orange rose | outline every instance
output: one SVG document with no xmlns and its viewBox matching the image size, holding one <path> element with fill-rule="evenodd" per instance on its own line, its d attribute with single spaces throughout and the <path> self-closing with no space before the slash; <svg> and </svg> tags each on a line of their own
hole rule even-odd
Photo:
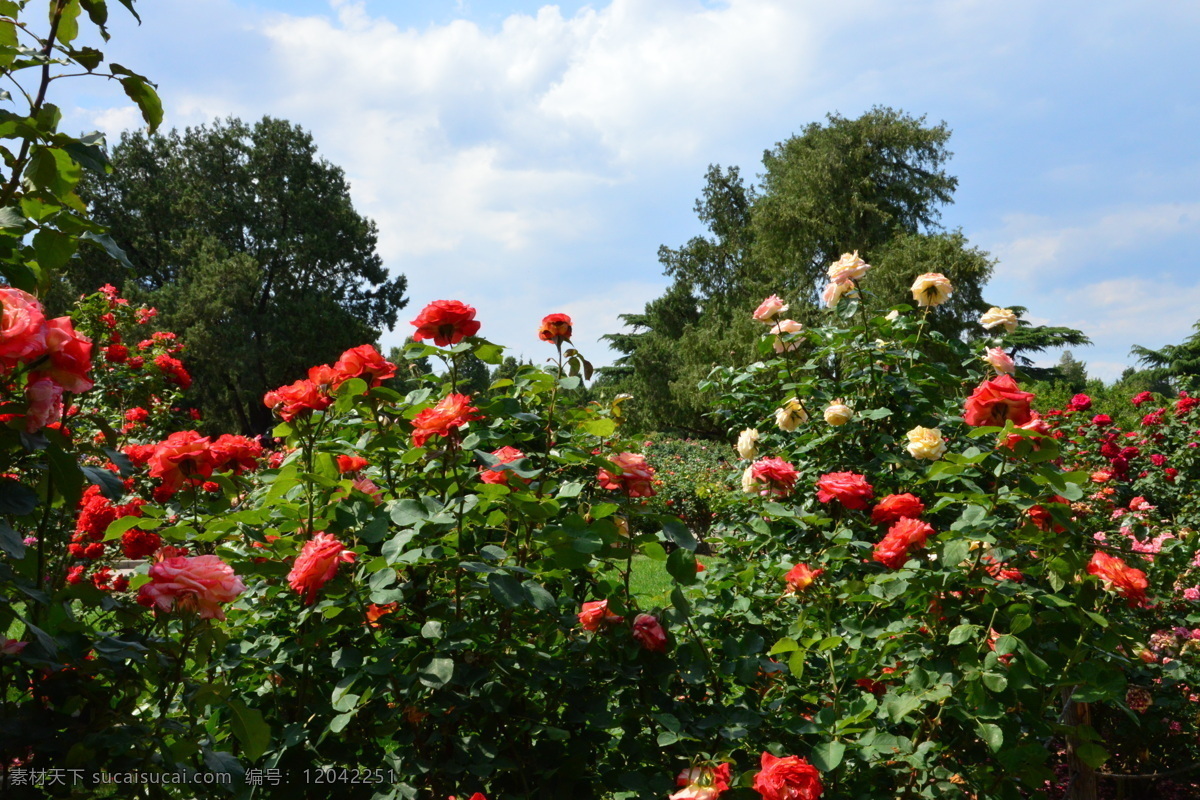
<svg viewBox="0 0 1200 800">
<path fill-rule="evenodd" d="M 1003 426 L 1006 420 L 1011 420 L 1018 425 L 1023 425 L 1031 420 L 1031 402 L 1036 397 L 1033 393 L 1022 391 L 1011 375 L 1002 375 L 982 382 L 965 402 L 963 419 L 970 426 Z"/>
<path fill-rule="evenodd" d="M 570 341 L 572 334 L 572 321 L 568 315 L 560 313 L 548 315 L 542 319 L 539 331 L 539 338 L 543 341 L 550 342 L 560 346 L 564 342 Z"/>
<path fill-rule="evenodd" d="M 753 788 L 766 800 L 817 800 L 823 792 L 819 771 L 804 759 L 795 755 L 778 758 L 767 752 L 763 752 L 761 758 L 761 768 L 754 778 Z"/>
</svg>

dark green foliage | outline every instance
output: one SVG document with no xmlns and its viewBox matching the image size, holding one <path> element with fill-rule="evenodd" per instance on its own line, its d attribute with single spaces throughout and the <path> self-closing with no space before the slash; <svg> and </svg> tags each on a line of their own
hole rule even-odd
<svg viewBox="0 0 1200 800">
<path fill-rule="evenodd" d="M 265 431 L 270 419 L 260 399 L 266 391 L 302 378 L 309 366 L 333 360 L 347 348 L 376 340 L 380 329 L 392 327 L 404 303 L 405 277 L 390 278 L 377 253 L 375 224 L 353 210 L 342 170 L 318 157 L 311 135 L 286 121 L 266 118 L 251 126 L 234 119 L 160 135 L 127 134 L 113 150 L 114 174 L 87 182 L 81 193 L 129 257 L 129 269 L 108 257 L 90 255 L 72 262 L 65 275 L 73 293 L 110 283 L 159 308 L 163 325 L 182 334 L 191 346 L 184 359 L 194 375 L 198 403 L 212 425 L 251 431 Z"/>
<path fill-rule="evenodd" d="M 1140 363 L 1149 367 L 1155 377 L 1166 380 L 1179 389 L 1194 389 L 1200 376 L 1200 320 L 1193 327 L 1195 332 L 1178 345 L 1167 345 L 1157 351 L 1138 345 L 1132 347 L 1131 354 L 1137 356 Z"/>
</svg>

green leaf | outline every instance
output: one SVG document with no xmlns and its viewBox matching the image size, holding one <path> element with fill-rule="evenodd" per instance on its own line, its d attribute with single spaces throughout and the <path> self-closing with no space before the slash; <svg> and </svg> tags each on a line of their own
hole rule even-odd
<svg viewBox="0 0 1200 800">
<path fill-rule="evenodd" d="M 418 671 L 417 676 L 421 683 L 428 687 L 436 689 L 446 685 L 451 680 L 454 670 L 454 663 L 451 659 L 442 657 L 431 658 L 430 663 Z"/>
<path fill-rule="evenodd" d="M 110 73 L 114 76 L 126 76 L 119 79 L 127 96 L 138 106 L 152 134 L 161 123 L 163 118 L 163 111 L 161 101 L 153 85 L 146 78 L 125 68 L 119 64 L 110 64 Z"/>
<path fill-rule="evenodd" d="M 768 653 L 769 656 L 772 656 L 795 651 L 801 648 L 797 641 L 791 638 L 782 638 L 774 645 Z"/>
<path fill-rule="evenodd" d="M 111 502 L 119 501 L 125 494 L 125 486 L 118 475 L 107 469 L 91 466 L 82 467 L 82 472 L 88 481 L 100 487 L 102 494 Z"/>
<path fill-rule="evenodd" d="M 524 588 L 513 576 L 503 573 L 491 573 L 488 578 L 489 587 L 494 598 L 502 605 L 510 609 L 520 607 L 529 599 L 526 595 Z"/>
<path fill-rule="evenodd" d="M 988 746 L 992 752 L 999 752 L 1003 744 L 1004 738 L 1002 730 L 997 724 L 979 722 L 977 725 L 977 731 L 980 737 Z"/>
<path fill-rule="evenodd" d="M 684 523 L 677 518 L 671 517 L 663 517 L 659 519 L 663 527 L 662 531 L 666 539 L 682 549 L 693 551 L 697 548 L 698 542 Z"/>
<path fill-rule="evenodd" d="M 20 560 L 25 557 L 26 547 L 22 537 L 5 522 L 0 521 L 0 549 L 14 559 Z"/>
<path fill-rule="evenodd" d="M 1004 691 L 1008 684 L 1007 677 L 1001 674 L 987 672 L 983 674 L 982 679 L 985 686 L 991 691 L 995 693 L 999 693 Z"/>
<path fill-rule="evenodd" d="M 587 433 L 598 438 L 606 438 L 610 436 L 615 432 L 616 428 L 615 422 L 609 418 L 598 418 L 589 420 L 580 426 Z"/>
<path fill-rule="evenodd" d="M 35 491 L 13 479 L 5 478 L 0 481 L 0 514 L 19 516 L 31 513 L 38 505 L 38 497 Z"/>
<path fill-rule="evenodd" d="M 251 761 L 256 761 L 265 753 L 271 742 L 271 730 L 261 713 L 256 709 L 247 707 L 239 699 L 232 699 L 226 702 L 231 714 L 231 726 L 234 734 L 241 744 L 246 758 Z"/>
<path fill-rule="evenodd" d="M 669 554 L 666 564 L 667 572 L 681 584 L 688 585 L 696 583 L 696 563 L 694 554 L 689 550 L 678 548 Z"/>
<path fill-rule="evenodd" d="M 56 35 L 57 41 L 65 45 L 77 38 L 79 31 L 78 18 L 82 10 L 79 0 L 70 0 L 62 8 Z M 50 3 L 51 20 L 53 20 L 53 12 L 55 8 L 55 3 Z"/>
<path fill-rule="evenodd" d="M 817 769 L 824 773 L 832 772 L 842 763 L 846 747 L 843 743 L 835 741 L 820 743 L 810 751 L 808 759 Z"/>
<path fill-rule="evenodd" d="M 948 645 L 960 645 L 970 640 L 975 637 L 977 631 L 981 629 L 981 626 L 970 624 L 963 624 L 954 628 L 949 634 L 948 641 Z"/>
<path fill-rule="evenodd" d="M 493 365 L 500 365 L 503 361 L 503 347 L 499 345 L 491 343 L 485 343 L 476 347 L 475 352 L 476 357 L 485 363 Z"/>
<path fill-rule="evenodd" d="M 77 247 L 75 239 L 60 232 L 49 228 L 42 228 L 33 237 L 33 245 L 35 257 L 39 265 L 45 270 L 56 272 L 62 270 L 75 252 Z"/>
<path fill-rule="evenodd" d="M 1110 754 L 1100 745 L 1094 742 L 1083 742 L 1075 748 L 1075 752 L 1079 759 L 1092 768 L 1099 768 L 1110 758 Z"/>
<path fill-rule="evenodd" d="M 546 612 L 554 612 L 557 608 L 557 602 L 555 597 L 546 589 L 540 584 L 532 580 L 525 580 L 522 585 L 533 606 L 539 610 Z"/>
</svg>

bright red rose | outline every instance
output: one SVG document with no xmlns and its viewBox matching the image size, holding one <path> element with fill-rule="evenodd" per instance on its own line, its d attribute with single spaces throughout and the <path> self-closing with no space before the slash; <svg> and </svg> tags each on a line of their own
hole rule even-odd
<svg viewBox="0 0 1200 800">
<path fill-rule="evenodd" d="M 481 469 L 480 478 L 482 482 L 490 484 L 507 484 L 511 472 L 491 468 L 489 469 Z M 499 464 L 507 464 L 525 457 L 523 452 L 511 446 L 504 446 L 495 450 L 491 454 L 499 459 Z M 517 478 L 528 484 L 529 479 Z"/>
<path fill-rule="evenodd" d="M 667 640 L 665 632 L 656 616 L 642 613 L 635 617 L 632 634 L 634 639 L 645 649 L 654 652 L 665 652 L 667 648 Z"/>
<path fill-rule="evenodd" d="M 1081 412 L 1089 410 L 1092 405 L 1092 400 L 1088 395 L 1080 393 L 1073 396 L 1066 406 L 1070 411 Z"/>
<path fill-rule="evenodd" d="M 1130 607 L 1145 604 L 1148 582 L 1144 572 L 1129 566 L 1120 558 L 1108 555 L 1101 551 L 1095 551 L 1086 571 L 1100 578 L 1110 591 L 1116 591 L 1128 600 Z"/>
<path fill-rule="evenodd" d="M 164 488 L 172 492 L 176 491 L 187 481 L 196 483 L 198 478 L 207 478 L 212 475 L 216 462 L 211 447 L 210 438 L 201 436 L 197 431 L 178 431 L 173 433 L 164 441 L 158 444 L 153 454 L 148 460 L 149 476 L 160 479 Z"/>
<path fill-rule="evenodd" d="M 572 333 L 572 320 L 567 314 L 555 313 L 544 317 L 539 328 L 539 339 L 559 345 L 571 339 Z"/>
<path fill-rule="evenodd" d="M 269 392 L 264 397 L 264 405 L 277 411 L 283 421 L 291 421 L 298 416 L 307 412 L 325 410 L 333 401 L 332 397 L 321 391 L 319 385 L 308 379 L 304 379 Z"/>
<path fill-rule="evenodd" d="M 142 559 L 148 557 L 158 550 L 162 543 L 161 537 L 157 532 L 132 528 L 124 533 L 121 539 L 123 552 L 126 558 L 133 559 Z"/>
<path fill-rule="evenodd" d="M 628 452 L 624 452 L 606 459 L 618 467 L 616 474 L 606 468 L 601 468 L 597 477 L 602 488 L 610 490 L 621 490 L 630 498 L 649 497 L 656 495 L 652 483 L 655 470 L 646 463 L 644 456 Z"/>
<path fill-rule="evenodd" d="M 201 555 L 193 557 L 177 556 L 164 558 L 151 566 L 149 572 L 151 582 L 141 585 L 137 599 L 140 604 L 166 611 L 176 604 L 181 608 L 198 611 L 201 618 L 226 619 L 219 604 L 232 602 L 247 588 L 230 566 L 215 555 Z"/>
<path fill-rule="evenodd" d="M 1148 391 L 1143 391 L 1131 398 L 1131 403 L 1136 407 L 1140 407 L 1142 404 L 1153 401 L 1153 394 Z"/>
<path fill-rule="evenodd" d="M 750 474 L 755 484 L 761 484 L 765 487 L 761 493 L 765 496 L 786 496 L 791 492 L 798 478 L 798 472 L 791 464 L 777 457 L 759 459 L 751 465 Z"/>
<path fill-rule="evenodd" d="M 40 364 L 34 376 L 49 378 L 61 386 L 67 391 L 78 393 L 92 388 L 93 382 L 87 377 L 91 367 L 92 342 L 89 338 L 75 331 L 71 319 L 66 316 L 47 321 L 46 334 L 46 352 L 49 357 L 49 362 Z"/>
<path fill-rule="evenodd" d="M 465 337 L 474 336 L 480 328 L 480 323 L 474 319 L 476 312 L 474 308 L 455 300 L 438 300 L 427 305 L 411 323 L 418 328 L 413 335 L 414 340 L 419 341 L 432 338 L 436 346 L 445 346 L 457 344 Z"/>
<path fill-rule="evenodd" d="M 889 525 L 903 518 L 917 519 L 924 513 L 925 508 L 921 500 L 910 493 L 894 494 L 882 498 L 872 511 L 872 523 L 878 525 L 884 524 Z"/>
<path fill-rule="evenodd" d="M 380 386 L 382 382 L 395 376 L 396 372 L 396 365 L 386 360 L 372 345 L 365 344 L 346 350 L 332 367 L 338 376 L 337 384 L 349 379 L 357 377 L 363 378 L 371 388 Z"/>
<path fill-rule="evenodd" d="M 881 541 L 875 545 L 873 559 L 892 569 L 900 569 L 908 559 L 908 554 L 911 549 L 923 547 L 928 537 L 934 533 L 933 527 L 916 519 L 903 518 L 896 522 Z"/>
<path fill-rule="evenodd" d="M 753 788 L 766 800 L 817 800 L 823 792 L 819 771 L 804 759 L 795 755 L 778 758 L 767 752 L 763 752 L 761 758 L 761 768 L 754 778 Z"/>
<path fill-rule="evenodd" d="M 329 393 L 341 380 L 339 373 L 330 365 L 327 364 L 310 367 L 307 374 L 308 380 L 316 386 L 324 393 Z"/>
<path fill-rule="evenodd" d="M 47 325 L 42 306 L 36 297 L 18 289 L 7 287 L 0 289 L 0 368 L 6 371 L 21 361 L 31 362 L 46 352 Z"/>
<path fill-rule="evenodd" d="M 599 630 L 602 626 L 621 623 L 624 618 L 608 612 L 608 601 L 604 600 L 584 602 L 582 609 L 577 615 L 581 626 L 585 631 L 594 632 Z"/>
<path fill-rule="evenodd" d="M 963 419 L 970 426 L 1003 426 L 1006 420 L 1011 420 L 1019 426 L 1030 420 L 1030 404 L 1035 397 L 1033 393 L 1021 391 L 1015 380 L 1009 375 L 1001 375 L 980 384 L 965 403 Z"/>
<path fill-rule="evenodd" d="M 256 441 L 244 436 L 229 434 L 223 434 L 211 444 L 211 449 L 214 459 L 214 469 L 218 471 L 232 470 L 236 474 L 257 470 L 259 459 L 262 455 L 262 446 Z"/>
<path fill-rule="evenodd" d="M 449 394 L 438 402 L 434 407 L 423 410 L 413 420 L 412 440 L 414 445 L 420 447 L 433 435 L 448 437 L 472 421 L 482 419 L 479 409 L 470 405 L 471 398 L 467 395 Z"/>
<path fill-rule="evenodd" d="M 784 594 L 796 594 L 805 590 L 823 573 L 824 569 L 811 570 L 806 563 L 798 563 L 791 568 L 785 577 L 787 587 Z"/>
<path fill-rule="evenodd" d="M 365 468 L 369 465 L 369 461 L 364 458 L 356 456 L 338 455 L 336 459 L 338 469 L 340 474 L 352 473 L 357 472 Z"/>
<path fill-rule="evenodd" d="M 1112 420 L 1110 416 L 1106 414 L 1097 414 L 1092 419 L 1092 424 L 1098 427 L 1104 427 L 1112 424 Z"/>
<path fill-rule="evenodd" d="M 384 605 L 369 604 L 365 610 L 365 616 L 370 627 L 375 628 L 380 628 L 382 624 L 377 621 L 387 615 L 395 612 L 399 606 L 395 601 Z"/>
<path fill-rule="evenodd" d="M 167 379 L 175 383 L 185 390 L 190 388 L 192 381 L 191 377 L 181 361 L 164 353 L 157 356 L 153 361 Z"/>
<path fill-rule="evenodd" d="M 850 472 L 829 473 L 820 477 L 817 483 L 818 493 L 818 500 L 823 503 L 828 503 L 836 498 L 843 507 L 852 510 L 861 510 L 867 508 L 873 496 L 873 488 L 862 475 Z"/>
<path fill-rule="evenodd" d="M 312 605 L 316 600 L 316 595 L 325 584 L 334 577 L 340 563 L 353 563 L 357 554 L 347 549 L 335 536 L 320 531 L 304 544 L 287 577 L 289 586 L 301 595 L 306 605 Z"/>
</svg>

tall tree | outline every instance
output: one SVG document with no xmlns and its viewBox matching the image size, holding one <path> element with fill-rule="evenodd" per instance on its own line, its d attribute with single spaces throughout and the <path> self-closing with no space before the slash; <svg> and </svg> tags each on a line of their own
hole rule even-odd
<svg viewBox="0 0 1200 800">
<path fill-rule="evenodd" d="M 1200 381 L 1200 320 L 1193 325 L 1194 332 L 1178 345 L 1166 345 L 1159 350 L 1155 350 L 1138 345 L 1133 346 L 1131 353 L 1137 356 L 1140 363 L 1146 365 L 1154 378 L 1170 381 L 1176 388 L 1193 390 Z"/>
<path fill-rule="evenodd" d="M 159 307 L 164 326 L 177 331 L 192 345 L 186 362 L 195 375 L 199 403 L 213 423 L 253 431 L 266 430 L 272 420 L 261 402 L 263 392 L 302 377 L 309 366 L 331 360 L 346 348 L 377 340 L 381 328 L 391 328 L 404 305 L 405 277 L 390 277 L 376 252 L 376 225 L 354 211 L 342 170 L 319 157 L 310 134 L 286 121 L 266 117 L 252 126 L 235 119 L 160 135 L 126 134 L 112 151 L 113 175 L 86 183 L 80 193 L 128 256 L 131 268 L 92 255 L 78 260 L 66 272 L 72 291 L 89 291 L 108 282 Z"/>
</svg>

